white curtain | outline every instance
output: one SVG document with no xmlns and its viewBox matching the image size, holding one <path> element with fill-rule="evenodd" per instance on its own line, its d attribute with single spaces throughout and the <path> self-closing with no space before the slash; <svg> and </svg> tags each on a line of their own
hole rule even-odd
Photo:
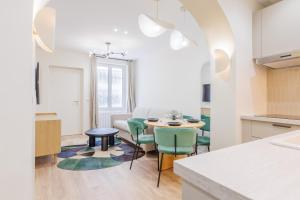
<svg viewBox="0 0 300 200">
<path fill-rule="evenodd" d="M 91 125 L 90 123 L 91 128 L 98 128 L 99 126 L 98 122 L 99 122 L 98 116 L 97 95 L 97 76 L 96 78 L 97 70 L 96 72 L 97 66 L 96 61 L 96 57 L 94 54 L 91 56 L 90 63 L 90 101 L 90 119 Z"/>
<path fill-rule="evenodd" d="M 135 62 L 133 61 L 129 61 L 128 64 L 128 93 L 127 108 L 128 112 L 133 112 L 136 106 L 135 95 Z"/>
</svg>

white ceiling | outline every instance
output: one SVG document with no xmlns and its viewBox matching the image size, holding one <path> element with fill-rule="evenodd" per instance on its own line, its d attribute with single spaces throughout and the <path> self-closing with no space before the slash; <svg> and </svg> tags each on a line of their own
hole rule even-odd
<svg viewBox="0 0 300 200">
<path fill-rule="evenodd" d="M 155 51 L 160 48 L 165 47 L 169 47 L 169 33 L 163 35 L 156 38 L 148 38 L 139 31 L 137 19 L 139 14 L 144 13 L 152 15 L 154 11 L 153 0 L 51 0 L 48 6 L 55 7 L 57 14 L 56 37 L 56 48 L 70 49 L 87 53 L 94 50 L 98 53 L 103 53 L 106 51 L 105 42 L 112 42 L 112 51 L 120 51 L 124 50 L 129 52 L 127 58 L 134 59 Z M 165 0 L 160 2 L 160 18 L 167 20 L 176 24 L 180 30 L 182 30 L 200 45 L 203 43 L 202 31 L 190 14 L 186 14 L 186 25 L 183 30 L 183 15 L 180 11 L 180 3 L 176 0 Z M 120 31 L 116 33 L 112 30 L 117 27 Z M 128 31 L 128 36 L 123 33 L 124 30 Z"/>
</svg>

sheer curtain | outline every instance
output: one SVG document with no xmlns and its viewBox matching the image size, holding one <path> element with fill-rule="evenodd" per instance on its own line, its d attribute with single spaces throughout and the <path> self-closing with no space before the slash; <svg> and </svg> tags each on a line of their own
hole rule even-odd
<svg viewBox="0 0 300 200">
<path fill-rule="evenodd" d="M 135 96 L 135 78 L 134 80 L 135 74 L 135 61 L 129 61 L 128 64 L 128 90 L 127 107 L 127 111 L 131 113 L 135 109 L 136 105 Z"/>
<path fill-rule="evenodd" d="M 99 126 L 99 121 L 98 114 L 99 110 L 98 106 L 97 89 L 97 66 L 96 55 L 92 55 L 90 59 L 90 124 L 91 128 L 98 128 Z"/>
</svg>

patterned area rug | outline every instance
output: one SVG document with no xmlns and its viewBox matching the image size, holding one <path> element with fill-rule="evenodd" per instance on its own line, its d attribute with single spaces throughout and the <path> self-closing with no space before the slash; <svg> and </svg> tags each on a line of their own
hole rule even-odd
<svg viewBox="0 0 300 200">
<path fill-rule="evenodd" d="M 86 144 L 66 146 L 62 146 L 61 153 L 58 154 L 58 157 L 63 159 L 57 164 L 57 167 L 63 169 L 67 170 L 80 171 L 101 169 L 105 168 L 112 167 L 122 164 L 124 162 L 131 161 L 132 156 L 134 152 L 134 147 L 130 145 L 120 141 L 116 141 L 116 146 L 109 147 L 108 151 L 101 151 L 101 146 L 99 146 L 101 141 L 96 141 L 97 147 L 90 147 Z M 144 152 L 140 151 L 138 157 L 139 158 L 144 156 Z"/>
</svg>

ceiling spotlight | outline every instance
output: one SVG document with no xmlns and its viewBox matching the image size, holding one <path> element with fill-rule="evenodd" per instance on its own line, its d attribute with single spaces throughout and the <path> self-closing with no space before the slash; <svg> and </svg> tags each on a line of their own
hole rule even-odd
<svg viewBox="0 0 300 200">
<path fill-rule="evenodd" d="M 124 33 L 126 36 L 128 33 L 128 31 L 125 30 Z"/>
<path fill-rule="evenodd" d="M 114 32 L 118 32 L 119 31 L 118 28 L 114 28 L 114 30 L 113 28 Z"/>
</svg>

